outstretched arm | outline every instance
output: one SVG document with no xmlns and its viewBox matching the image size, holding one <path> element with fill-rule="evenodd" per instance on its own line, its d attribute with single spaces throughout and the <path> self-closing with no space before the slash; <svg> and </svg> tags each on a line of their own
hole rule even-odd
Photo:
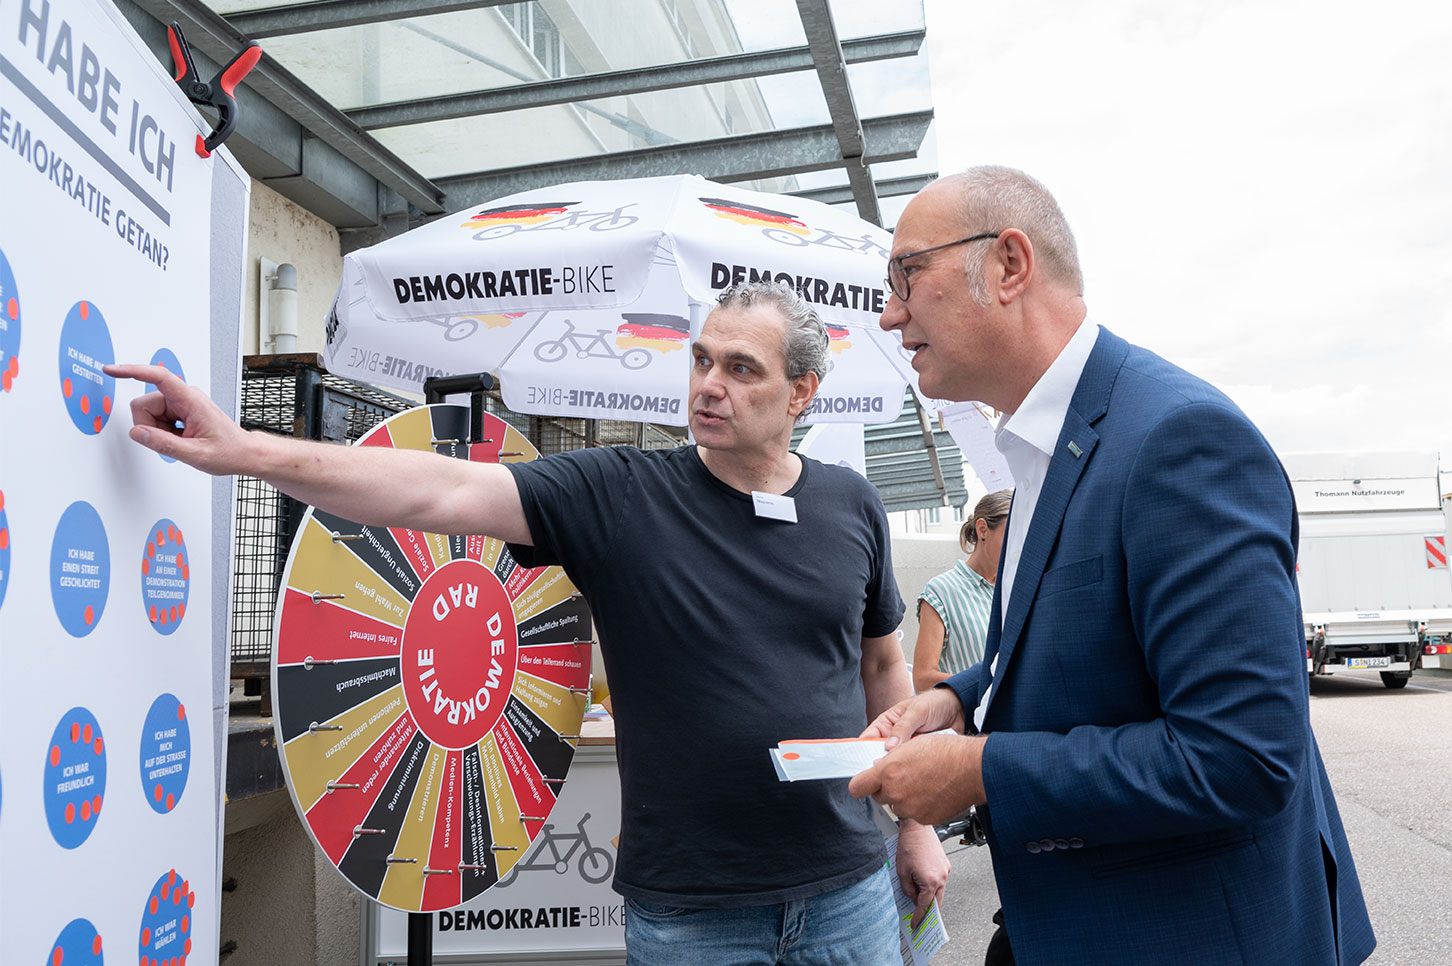
<svg viewBox="0 0 1452 966">
<path fill-rule="evenodd" d="M 514 477 L 503 465 L 479 463 L 416 451 L 332 445 L 244 430 L 229 418 L 202 392 L 161 367 L 113 365 L 104 368 L 110 376 L 154 383 L 158 390 L 133 399 L 131 438 L 146 447 L 214 475 L 245 474 L 259 477 L 293 498 L 357 522 L 377 526 L 398 526 L 438 533 L 480 533 L 523 545 L 532 542 Z"/>
</svg>

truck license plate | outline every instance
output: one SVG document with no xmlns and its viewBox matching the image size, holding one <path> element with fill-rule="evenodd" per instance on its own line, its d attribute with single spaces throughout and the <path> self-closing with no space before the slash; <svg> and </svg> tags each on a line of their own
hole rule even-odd
<svg viewBox="0 0 1452 966">
<path fill-rule="evenodd" d="M 1347 658 L 1347 667 L 1350 669 L 1368 669 L 1388 667 L 1391 663 L 1391 658 L 1387 656 L 1379 657 Z"/>
</svg>

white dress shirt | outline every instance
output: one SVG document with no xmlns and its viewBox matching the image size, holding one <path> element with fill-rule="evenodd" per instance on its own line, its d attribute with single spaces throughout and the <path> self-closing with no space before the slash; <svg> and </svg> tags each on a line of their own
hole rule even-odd
<svg viewBox="0 0 1452 966">
<path fill-rule="evenodd" d="M 1001 598 L 1000 623 L 1007 612 L 1016 571 L 1047 472 L 1073 396 L 1098 336 L 1099 327 L 1085 319 L 1045 373 L 1036 382 L 1016 411 L 1001 418 L 995 433 L 995 445 L 1009 464 L 1015 487 L 1012 510 L 1005 539 L 1004 557 L 998 579 Z M 974 726 L 980 730 L 994 689 L 992 684 L 985 692 L 974 713 Z M 995 674 L 998 657 L 996 653 L 989 674 Z"/>
</svg>

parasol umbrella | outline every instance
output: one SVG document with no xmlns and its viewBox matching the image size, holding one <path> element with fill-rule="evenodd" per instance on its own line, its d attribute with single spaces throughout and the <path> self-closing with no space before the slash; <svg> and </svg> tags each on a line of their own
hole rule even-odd
<svg viewBox="0 0 1452 966">
<path fill-rule="evenodd" d="M 459 212 L 345 257 L 340 289 L 328 319 L 325 364 L 335 374 L 417 392 L 428 377 L 480 371 L 499 372 L 505 405 L 516 412 L 686 425 L 691 342 L 720 292 L 733 283 L 767 277 L 788 281 L 817 308 L 829 330 L 832 367 L 807 418 L 814 422 L 886 423 L 899 415 L 905 383 L 916 380 L 897 337 L 878 328 L 890 234 L 848 213 L 806 199 L 755 192 L 687 175 L 644 179 L 575 183 L 531 190 Z"/>
</svg>

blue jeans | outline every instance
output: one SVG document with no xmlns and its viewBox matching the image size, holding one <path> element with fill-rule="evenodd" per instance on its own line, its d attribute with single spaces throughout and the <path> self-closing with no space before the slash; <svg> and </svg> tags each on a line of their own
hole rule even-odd
<svg viewBox="0 0 1452 966">
<path fill-rule="evenodd" d="M 769 905 L 728 908 L 684 908 L 626 899 L 625 931 L 628 966 L 900 966 L 902 960 L 895 904 L 886 866 L 857 883 L 810 898 Z"/>
</svg>

